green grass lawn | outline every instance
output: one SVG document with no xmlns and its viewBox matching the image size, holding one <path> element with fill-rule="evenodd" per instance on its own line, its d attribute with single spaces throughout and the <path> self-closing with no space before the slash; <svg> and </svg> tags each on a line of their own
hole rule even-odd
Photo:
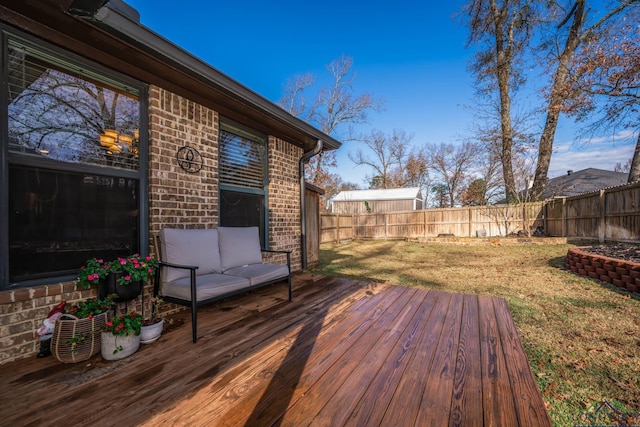
<svg viewBox="0 0 640 427">
<path fill-rule="evenodd" d="M 400 241 L 353 241 L 348 243 L 321 245 L 320 265 L 312 271 L 317 274 L 338 276 L 406 286 L 416 286 L 446 291 L 489 295 L 505 298 L 508 302 L 535 377 L 555 426 L 574 426 L 572 417 L 596 402 L 618 402 L 629 410 L 640 413 L 640 301 L 638 297 L 561 269 L 569 245 L 483 246 L 467 246 L 415 243 Z"/>
</svg>

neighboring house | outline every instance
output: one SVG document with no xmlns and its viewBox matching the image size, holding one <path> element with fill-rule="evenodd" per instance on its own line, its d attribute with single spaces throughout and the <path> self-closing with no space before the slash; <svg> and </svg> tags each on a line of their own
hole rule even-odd
<svg viewBox="0 0 640 427">
<path fill-rule="evenodd" d="M 569 197 L 577 195 L 601 190 L 607 188 L 627 184 L 628 174 L 605 170 L 592 168 L 576 171 L 569 170 L 566 175 L 559 176 L 548 180 L 545 187 L 544 198 L 565 197 Z"/>
<path fill-rule="evenodd" d="M 193 228 L 257 225 L 265 248 L 291 250 L 292 270 L 300 270 L 305 264 L 303 163 L 321 150 L 339 149 L 341 143 L 304 122 L 140 24 L 138 12 L 121 1 L 87 0 L 23 0 L 0 3 L 2 68 L 0 180 L 2 184 L 0 226 L 0 364 L 38 352 L 35 332 L 54 304 L 95 295 L 95 289 L 84 291 L 73 284 L 79 267 L 91 257 L 107 258 L 154 251 L 149 243 L 162 227 Z M 211 43 L 225 43 L 224 37 Z"/>
<path fill-rule="evenodd" d="M 423 209 L 423 201 L 420 189 L 417 187 L 409 188 L 385 189 L 343 191 L 337 194 L 332 202 L 332 213 L 345 214 L 376 213 L 415 210 L 419 210 Z"/>
</svg>

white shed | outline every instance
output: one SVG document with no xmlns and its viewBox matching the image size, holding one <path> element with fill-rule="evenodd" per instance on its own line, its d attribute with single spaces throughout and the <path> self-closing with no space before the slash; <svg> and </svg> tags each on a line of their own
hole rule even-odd
<svg viewBox="0 0 640 427">
<path fill-rule="evenodd" d="M 332 202 L 332 213 L 343 214 L 378 213 L 413 210 L 419 210 L 423 209 L 423 201 L 421 192 L 419 187 L 412 187 L 408 188 L 382 189 L 343 191 L 336 195 Z"/>
</svg>

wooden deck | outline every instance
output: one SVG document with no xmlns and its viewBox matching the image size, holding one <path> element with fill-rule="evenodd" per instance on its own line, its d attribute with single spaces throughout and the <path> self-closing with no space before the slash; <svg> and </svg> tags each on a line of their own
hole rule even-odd
<svg viewBox="0 0 640 427">
<path fill-rule="evenodd" d="M 116 425 L 335 426 L 435 426 L 439 425 L 550 426 L 550 422 L 504 299 L 302 275 L 294 278 L 294 301 L 287 304 L 284 286 L 274 286 L 201 311 L 199 317 L 199 341 L 192 344 L 188 315 L 180 313 L 173 327 L 156 343 L 142 347 L 136 354 L 120 361 L 104 362 L 99 355 L 84 363 L 64 365 L 51 358 L 33 358 L 0 366 L 0 424 L 10 426 L 39 425 Z"/>
</svg>

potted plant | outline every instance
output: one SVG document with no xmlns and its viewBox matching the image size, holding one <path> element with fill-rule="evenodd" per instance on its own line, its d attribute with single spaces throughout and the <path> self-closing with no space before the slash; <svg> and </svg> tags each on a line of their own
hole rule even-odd
<svg viewBox="0 0 640 427">
<path fill-rule="evenodd" d="M 103 358 L 107 360 L 115 360 L 124 358 L 134 353 L 138 350 L 140 343 L 140 336 L 142 324 L 142 315 L 133 310 L 116 316 L 112 319 L 107 321 L 101 337 L 102 341 L 101 353 Z"/>
<path fill-rule="evenodd" d="M 51 341 L 51 351 L 55 358 L 61 362 L 68 363 L 83 361 L 88 359 L 99 351 L 101 347 L 101 332 L 105 327 L 113 302 L 112 296 L 108 296 L 105 298 L 91 297 L 68 308 L 66 313 L 62 315 L 56 320 Z"/>
<path fill-rule="evenodd" d="M 143 319 L 143 324 L 141 330 L 141 344 L 149 344 L 155 342 L 161 335 L 163 330 L 164 320 L 159 314 L 159 306 L 164 302 L 160 297 L 153 297 L 150 299 L 151 307 L 151 317 Z"/>
<path fill-rule="evenodd" d="M 150 256 L 143 257 L 139 254 L 135 254 L 127 257 L 120 257 L 110 261 L 94 258 L 89 260 L 82 266 L 76 283 L 86 289 L 93 285 L 98 285 L 98 294 L 102 298 L 110 294 L 117 294 L 115 302 L 127 301 L 137 297 L 141 292 L 143 284 L 154 274 L 158 267 L 158 261 L 154 258 Z"/>
</svg>

